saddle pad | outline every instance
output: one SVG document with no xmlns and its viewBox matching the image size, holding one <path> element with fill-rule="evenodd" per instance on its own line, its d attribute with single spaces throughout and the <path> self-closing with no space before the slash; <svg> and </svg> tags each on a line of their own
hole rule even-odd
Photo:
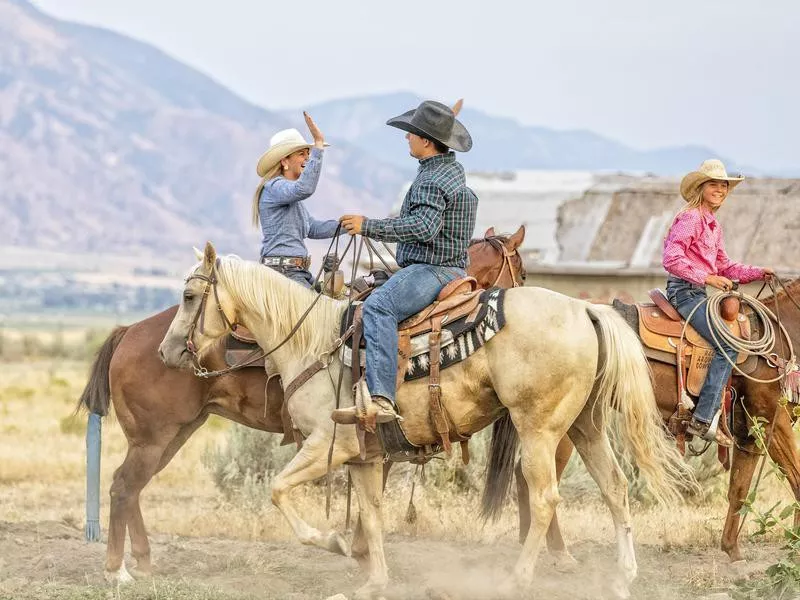
<svg viewBox="0 0 800 600">
<path fill-rule="evenodd" d="M 466 316 L 442 326 L 442 342 L 440 352 L 440 368 L 444 369 L 466 359 L 481 347 L 505 325 L 503 306 L 505 289 L 492 288 L 483 292 L 480 297 L 480 307 L 476 317 L 468 323 Z M 416 346 L 408 363 L 404 380 L 408 381 L 429 376 L 428 333 L 412 338 L 412 350 Z M 352 340 L 347 341 L 341 355 L 346 364 L 352 364 Z M 343 316 L 341 327 L 342 333 L 352 321 L 353 308 Z M 363 348 L 361 354 L 361 364 L 364 364 Z"/>
<path fill-rule="evenodd" d="M 226 365 L 230 367 L 238 364 L 252 355 L 255 351 L 260 349 L 257 343 L 248 341 L 244 338 L 235 335 L 232 333 L 225 337 L 225 352 L 224 354 Z M 248 364 L 246 368 L 255 367 L 263 369 L 265 366 L 265 357 Z"/>
<path fill-rule="evenodd" d="M 425 333 L 411 338 L 411 351 L 410 355 L 412 358 L 429 352 L 429 334 Z M 352 346 L 344 345 L 341 351 L 341 358 L 346 367 L 352 367 Z M 450 330 L 443 327 L 440 344 L 441 348 L 448 346 L 454 342 L 454 336 Z M 360 365 L 365 366 L 365 353 L 362 346 L 360 353 Z"/>
</svg>

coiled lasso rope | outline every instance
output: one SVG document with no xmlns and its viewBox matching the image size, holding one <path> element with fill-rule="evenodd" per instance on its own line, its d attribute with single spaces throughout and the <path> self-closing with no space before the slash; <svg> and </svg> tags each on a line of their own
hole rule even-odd
<svg viewBox="0 0 800 600">
<path fill-rule="evenodd" d="M 790 360 L 794 361 L 794 352 L 791 340 L 786 330 L 774 313 L 757 299 L 740 291 L 731 291 L 714 294 L 694 308 L 685 322 L 681 334 L 681 342 L 684 338 L 686 329 L 695 311 L 705 305 L 706 316 L 713 341 L 716 347 L 734 369 L 741 375 L 752 381 L 760 383 L 769 383 L 777 381 L 783 378 L 783 374 L 779 373 L 776 377 L 769 379 L 759 379 L 745 373 L 730 358 L 725 350 L 725 346 L 731 347 L 739 353 L 762 356 L 768 359 L 774 347 L 776 339 L 773 321 L 777 323 L 785 339 L 788 343 Z M 723 300 L 729 297 L 737 297 L 741 303 L 749 305 L 762 323 L 764 331 L 761 337 L 755 340 L 746 340 L 738 337 L 730 331 L 720 313 L 720 306 Z"/>
</svg>

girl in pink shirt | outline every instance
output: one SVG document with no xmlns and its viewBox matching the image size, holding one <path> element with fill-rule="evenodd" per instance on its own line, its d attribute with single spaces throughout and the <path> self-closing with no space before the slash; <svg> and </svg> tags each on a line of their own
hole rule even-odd
<svg viewBox="0 0 800 600">
<path fill-rule="evenodd" d="M 745 178 L 738 176 L 728 176 L 723 163 L 715 159 L 704 161 L 699 169 L 686 175 L 681 182 L 680 191 L 687 204 L 676 216 L 664 241 L 663 265 L 669 274 L 667 282 L 667 297 L 685 320 L 691 315 L 690 323 L 712 346 L 715 351 L 691 421 L 686 432 L 728 446 L 732 445 L 732 440 L 716 428 L 723 389 L 730 376 L 737 352 L 723 343 L 724 355 L 714 342 L 704 306 L 694 309 L 706 301 L 706 284 L 726 292 L 733 289 L 733 279 L 743 283 L 769 278 L 773 273 L 772 269 L 750 266 L 732 261 L 725 252 L 722 228 L 714 213 L 721 207 L 730 191 Z"/>
</svg>

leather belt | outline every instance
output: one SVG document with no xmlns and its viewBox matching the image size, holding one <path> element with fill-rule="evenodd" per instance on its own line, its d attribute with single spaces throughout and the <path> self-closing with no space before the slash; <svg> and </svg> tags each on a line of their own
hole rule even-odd
<svg viewBox="0 0 800 600">
<path fill-rule="evenodd" d="M 266 256 L 261 259 L 261 263 L 266 266 L 272 267 L 289 266 L 294 266 L 307 270 L 311 264 L 311 257 L 298 257 L 276 256 Z"/>
</svg>

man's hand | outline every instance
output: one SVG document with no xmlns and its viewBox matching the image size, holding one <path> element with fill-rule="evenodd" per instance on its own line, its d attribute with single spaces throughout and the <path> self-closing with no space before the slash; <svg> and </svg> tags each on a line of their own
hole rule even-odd
<svg viewBox="0 0 800 600">
<path fill-rule="evenodd" d="M 716 275 L 709 275 L 706 277 L 705 284 L 706 284 L 723 291 L 729 291 L 733 289 L 733 284 L 731 280 L 722 276 Z"/>
<path fill-rule="evenodd" d="M 349 234 L 352 236 L 362 233 L 364 220 L 365 221 L 366 217 L 361 215 L 345 215 L 340 217 L 339 221 Z"/>
<path fill-rule="evenodd" d="M 764 269 L 763 267 L 764 275 L 764 281 L 770 282 L 775 276 L 775 273 L 773 269 L 765 267 Z"/>
</svg>

